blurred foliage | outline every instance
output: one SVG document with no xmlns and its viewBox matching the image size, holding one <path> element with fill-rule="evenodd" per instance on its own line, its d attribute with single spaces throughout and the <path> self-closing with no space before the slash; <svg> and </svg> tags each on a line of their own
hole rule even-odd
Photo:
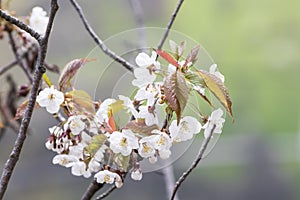
<svg viewBox="0 0 300 200">
<path fill-rule="evenodd" d="M 300 96 L 298 93 L 300 89 L 299 79 L 300 69 L 300 61 L 299 57 L 300 53 L 300 19 L 298 9 L 300 5 L 299 1 L 290 0 L 284 3 L 278 0 L 246 1 L 229 0 L 227 1 L 218 0 L 204 1 L 190 0 L 185 2 L 175 24 L 174 28 L 188 35 L 198 41 L 210 54 L 218 65 L 221 72 L 225 74 L 226 78 L 226 83 L 232 96 L 233 104 L 233 110 L 236 120 L 235 126 L 227 125 L 224 134 L 237 133 L 268 133 L 272 134 L 291 133 L 295 133 L 298 127 L 297 123 L 299 118 L 299 104 Z"/>
</svg>

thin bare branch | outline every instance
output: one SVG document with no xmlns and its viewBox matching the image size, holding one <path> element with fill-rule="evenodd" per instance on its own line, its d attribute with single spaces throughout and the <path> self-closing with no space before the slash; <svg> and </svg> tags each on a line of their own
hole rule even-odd
<svg viewBox="0 0 300 200">
<path fill-rule="evenodd" d="M 100 48 L 103 52 L 114 60 L 119 63 L 123 66 L 128 70 L 132 72 L 134 68 L 134 65 L 133 65 L 125 60 L 125 59 L 119 56 L 114 52 L 107 47 L 104 43 L 98 36 L 90 25 L 83 12 L 82 9 L 76 0 L 70 0 L 71 3 L 74 7 L 83 23 L 87 31 L 94 40 L 95 42 Z"/>
<path fill-rule="evenodd" d="M 129 0 L 133 12 L 134 18 L 135 19 L 138 30 L 138 41 L 139 49 L 141 50 L 146 47 L 147 44 L 146 43 L 145 32 L 143 18 L 143 11 L 140 0 Z"/>
<path fill-rule="evenodd" d="M 164 45 L 166 39 L 167 39 L 169 32 L 170 31 L 172 26 L 179 11 L 181 6 L 182 5 L 184 0 L 178 0 L 177 6 L 176 6 L 175 10 L 174 10 L 172 15 L 170 19 L 166 28 L 166 30 L 158 46 L 159 51 L 163 46 L 163 43 Z"/>
<path fill-rule="evenodd" d="M 16 60 L 12 61 L 11 63 L 9 63 L 1 68 L 0 71 L 0 75 L 4 74 L 6 71 L 12 68 L 16 65 L 18 64 L 18 60 Z"/>
<path fill-rule="evenodd" d="M 96 198 L 98 200 L 102 200 L 103 199 L 113 192 L 117 187 L 114 185 L 112 186 L 106 191 Z"/>
<path fill-rule="evenodd" d="M 28 66 L 25 66 L 24 62 L 22 61 L 22 57 L 19 55 L 16 45 L 15 41 L 13 37 L 12 32 L 11 30 L 8 30 L 8 34 L 10 43 L 12 48 L 12 50 L 16 59 L 18 62 L 18 63 L 26 75 L 30 82 L 31 84 L 33 80 L 30 70 L 28 68 Z"/>
<path fill-rule="evenodd" d="M 204 155 L 205 151 L 206 150 L 210 140 L 212 137 L 214 131 L 216 127 L 216 125 L 215 124 L 212 128 L 210 133 L 208 137 L 204 139 L 204 140 L 201 146 L 197 157 L 193 162 L 189 168 L 183 173 L 176 183 L 173 190 L 172 195 L 170 200 L 174 200 L 176 193 L 180 186 L 186 179 L 197 166 L 202 159 Z"/>
<path fill-rule="evenodd" d="M 38 40 L 40 48 L 39 47 L 39 52 L 37 61 L 34 72 L 32 88 L 28 104 L 26 108 L 25 114 L 22 120 L 18 135 L 16 140 L 12 151 L 4 166 L 1 178 L 0 187 L 0 199 L 2 199 L 5 193 L 12 174 L 15 167 L 19 159 L 24 142 L 26 138 L 27 132 L 32 115 L 41 79 L 43 74 L 46 70 L 43 65 L 44 65 L 44 61 L 46 56 L 49 36 L 58 7 L 57 0 L 51 0 L 51 8 L 50 12 L 49 21 L 45 35 L 45 36 L 40 38 L 40 36 L 38 33 L 37 35 L 33 34 L 32 29 L 24 23 L 20 25 L 18 20 L 0 10 L 0 17 L 2 17 L 8 21 L 20 27 L 34 36 Z"/>
<path fill-rule="evenodd" d="M 42 37 L 41 36 L 41 35 L 34 30 L 29 26 L 24 23 L 18 19 L 8 14 L 3 10 L 0 9 L 0 17 L 4 19 L 12 24 L 16 25 L 18 27 L 28 33 L 38 41 L 40 41 Z"/>
<path fill-rule="evenodd" d="M 104 186 L 104 184 L 101 184 L 99 183 L 95 180 L 93 180 L 90 184 L 85 192 L 81 198 L 81 200 L 90 200 L 96 192 Z"/>
</svg>

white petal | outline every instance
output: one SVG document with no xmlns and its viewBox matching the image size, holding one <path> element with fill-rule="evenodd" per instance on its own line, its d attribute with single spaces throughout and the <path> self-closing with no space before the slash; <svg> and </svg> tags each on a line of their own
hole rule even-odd
<svg viewBox="0 0 300 200">
<path fill-rule="evenodd" d="M 151 65 L 150 58 L 146 53 L 142 52 L 143 53 L 139 53 L 138 56 L 137 55 L 135 62 L 136 60 L 136 63 L 138 66 L 146 68 L 147 67 L 150 65 Z"/>
</svg>

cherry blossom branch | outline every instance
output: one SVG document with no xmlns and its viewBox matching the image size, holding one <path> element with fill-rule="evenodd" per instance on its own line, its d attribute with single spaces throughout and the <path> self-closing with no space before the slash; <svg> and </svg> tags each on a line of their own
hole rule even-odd
<svg viewBox="0 0 300 200">
<path fill-rule="evenodd" d="M 24 23 L 16 18 L 8 14 L 4 11 L 0 9 L 0 17 L 11 23 L 28 33 L 38 41 L 40 42 L 41 38 L 42 38 L 41 35 L 34 30 L 29 26 Z"/>
<path fill-rule="evenodd" d="M 17 61 L 18 61 L 18 63 L 23 70 L 26 75 L 28 78 L 30 82 L 31 84 L 33 80 L 30 70 L 28 68 L 28 66 L 25 66 L 23 62 L 22 63 L 22 58 L 19 54 L 17 50 L 16 44 L 12 34 L 12 30 L 8 30 L 7 32 L 8 32 L 9 39 L 12 49 L 13 52 Z"/>
<path fill-rule="evenodd" d="M 51 0 L 51 7 L 48 25 L 47 26 L 46 32 L 44 37 L 42 37 L 28 26 L 15 18 L 7 14 L 0 10 L 0 16 L 10 22 L 16 25 L 30 34 L 39 41 L 39 48 L 38 57 L 34 72 L 33 79 L 32 89 L 30 95 L 29 101 L 25 111 L 25 114 L 22 120 L 18 135 L 16 140 L 12 151 L 4 166 L 1 178 L 0 185 L 0 199 L 2 199 L 4 195 L 14 169 L 18 161 L 24 142 L 26 138 L 26 135 L 32 115 L 41 79 L 43 74 L 46 70 L 43 65 L 44 65 L 44 61 L 46 56 L 49 36 L 52 28 L 54 19 L 57 12 L 58 8 L 57 0 Z"/>
<path fill-rule="evenodd" d="M 125 59 L 121 57 L 107 47 L 104 43 L 98 36 L 90 25 L 83 12 L 82 9 L 76 0 L 70 0 L 71 3 L 75 9 L 83 23 L 87 31 L 94 40 L 95 42 L 100 48 L 103 52 L 114 60 L 119 63 L 123 66 L 128 70 L 132 72 L 134 68 L 134 65 L 133 65 L 125 60 Z"/>
<path fill-rule="evenodd" d="M 168 36 L 169 32 L 170 31 L 172 26 L 179 11 L 184 0 L 178 0 L 177 6 L 176 7 L 170 19 L 166 28 L 166 30 L 158 46 L 159 51 L 163 46 L 163 45 L 165 42 Z"/>
<path fill-rule="evenodd" d="M 90 200 L 96 192 L 104 186 L 104 184 L 101 184 L 99 183 L 95 180 L 93 180 L 90 184 L 85 192 L 81 198 L 81 200 Z"/>
<path fill-rule="evenodd" d="M 117 187 L 114 185 L 112 186 L 106 191 L 96 198 L 97 200 L 101 200 L 108 196 L 108 195 L 114 191 Z"/>
<path fill-rule="evenodd" d="M 163 45 L 164 44 L 166 40 L 177 15 L 182 5 L 184 0 L 178 0 L 177 6 L 176 7 L 167 25 L 166 31 L 165 32 L 157 48 L 158 50 L 162 49 Z M 162 171 L 165 181 L 167 192 L 168 198 L 172 195 L 171 190 L 171 189 L 173 186 L 175 178 L 174 175 L 172 166 L 165 167 Z M 168 124 L 168 118 L 167 118 L 164 123 L 164 127 L 166 127 Z M 178 200 L 179 200 L 178 196 L 174 194 L 173 197 L 174 195 L 173 199 Z"/>
<path fill-rule="evenodd" d="M 204 139 L 201 146 L 197 157 L 193 162 L 189 168 L 183 173 L 176 183 L 173 190 L 172 195 L 170 200 L 174 200 L 175 196 L 177 191 L 181 185 L 191 173 L 197 166 L 202 159 L 204 155 L 205 151 L 206 150 L 210 140 L 211 139 L 213 134 L 216 127 L 214 124 L 207 138 Z"/>
</svg>

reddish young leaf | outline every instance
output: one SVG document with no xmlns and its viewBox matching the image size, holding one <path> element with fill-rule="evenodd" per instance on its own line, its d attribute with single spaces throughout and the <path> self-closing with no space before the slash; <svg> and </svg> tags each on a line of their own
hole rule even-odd
<svg viewBox="0 0 300 200">
<path fill-rule="evenodd" d="M 108 126 L 109 124 L 111 131 L 112 129 L 112 132 L 117 130 L 117 127 L 115 122 L 114 117 L 112 113 L 112 111 L 108 121 Z"/>
<path fill-rule="evenodd" d="M 72 79 L 76 74 L 78 70 L 79 69 L 85 64 L 88 62 L 93 61 L 96 59 L 92 59 L 82 58 L 80 59 L 76 59 L 69 62 L 64 68 L 62 72 L 58 82 L 59 88 L 60 91 L 65 92 L 67 88 L 71 85 L 71 81 Z"/>
<path fill-rule="evenodd" d="M 176 67 L 179 68 L 180 66 L 177 62 L 168 52 L 161 50 L 156 50 L 157 54 L 165 60 Z"/>
<path fill-rule="evenodd" d="M 174 72 L 174 73 L 169 75 L 166 79 L 164 83 L 164 91 L 166 98 L 166 100 L 177 116 L 177 123 L 179 124 L 180 119 L 183 111 L 186 105 L 188 98 L 189 89 L 186 83 L 186 81 L 183 73 L 179 71 Z"/>
<path fill-rule="evenodd" d="M 196 46 L 192 49 L 188 55 L 184 64 L 183 67 L 188 66 L 186 65 L 190 62 L 194 63 L 197 59 L 199 50 L 200 50 L 200 46 L 198 45 Z"/>
</svg>

